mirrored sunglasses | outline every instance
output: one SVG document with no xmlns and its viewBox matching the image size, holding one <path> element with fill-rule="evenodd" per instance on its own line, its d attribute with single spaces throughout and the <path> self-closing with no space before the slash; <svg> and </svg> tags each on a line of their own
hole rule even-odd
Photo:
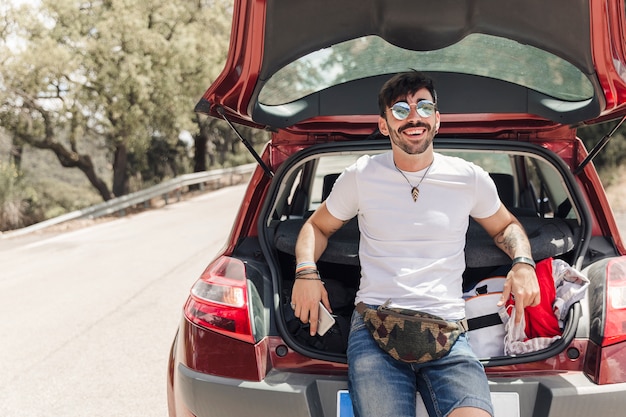
<svg viewBox="0 0 626 417">
<path fill-rule="evenodd" d="M 415 106 L 417 114 L 422 117 L 425 118 L 432 116 L 436 110 L 436 105 L 432 101 L 428 100 L 421 100 L 414 104 L 410 104 L 406 102 L 402 101 L 395 103 L 391 108 L 391 112 L 394 117 L 398 120 L 404 120 L 410 115 L 411 106 Z"/>
</svg>

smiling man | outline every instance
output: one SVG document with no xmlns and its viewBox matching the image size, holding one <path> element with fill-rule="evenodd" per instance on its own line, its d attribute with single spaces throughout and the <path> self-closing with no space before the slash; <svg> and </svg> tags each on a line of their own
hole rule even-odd
<svg viewBox="0 0 626 417">
<path fill-rule="evenodd" d="M 434 152 L 433 141 L 440 124 L 436 92 L 431 79 L 414 70 L 395 76 L 385 83 L 379 94 L 380 116 L 378 126 L 381 133 L 390 138 L 392 151 L 374 156 L 364 156 L 342 173 L 329 196 L 302 227 L 296 247 L 296 280 L 292 294 L 294 313 L 305 323 L 310 322 L 311 334 L 316 333 L 319 301 L 331 308 L 315 263 L 324 251 L 330 236 L 351 218 L 358 216 L 360 235 L 359 257 L 361 265 L 361 280 L 355 302 L 357 306 L 352 318 L 348 349 L 349 386 L 356 416 L 415 416 L 415 392 L 420 392 L 430 415 L 461 417 L 493 415 L 489 389 L 483 367 L 470 349 L 463 328 L 445 355 L 436 359 L 415 361 L 396 357 L 377 342 L 367 320 L 367 311 L 392 308 L 429 314 L 457 326 L 465 317 L 462 295 L 462 275 L 465 268 L 465 236 L 471 215 L 494 239 L 495 244 L 512 259 L 512 267 L 507 279 L 501 303 L 514 293 L 517 312 L 539 303 L 540 295 L 529 242 L 523 228 L 500 201 L 494 183 L 483 169 L 464 160 Z M 401 345 L 428 345 L 427 336 L 421 336 L 424 340 L 403 340 L 403 332 L 395 341 Z M 442 349 L 432 346 L 434 352 Z"/>
</svg>

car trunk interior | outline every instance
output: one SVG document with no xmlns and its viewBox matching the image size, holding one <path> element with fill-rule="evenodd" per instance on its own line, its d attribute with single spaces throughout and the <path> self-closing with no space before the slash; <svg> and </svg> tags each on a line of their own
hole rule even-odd
<svg viewBox="0 0 626 417">
<path fill-rule="evenodd" d="M 317 205 L 325 199 L 343 166 L 335 162 L 324 168 L 319 161 L 327 155 L 341 155 L 380 152 L 388 149 L 388 141 L 376 144 L 368 143 L 366 152 L 361 145 L 355 143 L 332 147 L 325 145 L 315 146 L 291 158 L 278 171 L 274 180 L 282 184 L 272 188 L 274 204 L 266 210 L 267 219 L 261 232 L 272 251 L 271 257 L 278 266 L 277 272 L 281 293 L 280 311 L 288 334 L 282 335 L 291 347 L 308 356 L 345 363 L 345 347 L 349 323 L 360 278 L 358 251 L 359 233 L 357 219 L 353 219 L 331 237 L 326 250 L 316 264 L 326 286 L 337 323 L 325 337 L 310 337 L 306 329 L 293 314 L 290 305 L 290 293 L 294 281 L 295 243 L 301 227 Z M 537 261 L 545 259 L 560 259 L 574 266 L 585 250 L 583 242 L 590 231 L 585 227 L 584 214 L 577 209 L 577 194 L 567 188 L 567 181 L 554 180 L 556 175 L 571 179 L 571 173 L 562 167 L 554 167 L 546 150 L 526 144 L 510 144 L 496 152 L 510 162 L 510 173 L 490 172 L 503 203 L 514 213 L 525 228 L 532 246 L 533 258 Z M 470 219 L 466 247 L 466 270 L 463 276 L 463 290 L 467 291 L 483 279 L 499 275 L 510 265 L 510 259 L 494 245 L 493 240 L 477 223 Z M 480 358 L 487 366 L 506 365 L 551 356 L 561 351 L 573 339 L 580 313 L 580 305 L 571 309 L 562 331 L 561 338 L 545 349 L 513 357 L 502 355 Z M 437 152 L 468 152 L 467 146 L 461 142 L 440 140 Z M 476 155 L 483 156 L 502 146 L 490 142 Z M 554 187 L 555 182 L 563 189 L 556 191 Z"/>
</svg>

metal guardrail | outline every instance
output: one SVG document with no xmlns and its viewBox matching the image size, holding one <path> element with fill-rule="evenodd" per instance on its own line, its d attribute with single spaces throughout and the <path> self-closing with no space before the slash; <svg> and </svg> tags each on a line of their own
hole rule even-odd
<svg viewBox="0 0 626 417">
<path fill-rule="evenodd" d="M 93 219 L 114 214 L 125 215 L 126 209 L 142 204 L 148 208 L 151 200 L 161 197 L 167 205 L 172 194 L 179 202 L 183 193 L 189 190 L 189 186 L 198 185 L 203 190 L 205 185 L 212 184 L 217 188 L 227 185 L 233 185 L 235 177 L 245 176 L 252 173 L 258 164 L 253 163 L 229 168 L 185 174 L 140 191 L 112 199 L 108 201 L 86 208 L 68 213 L 19 229 L 0 233 L 0 239 L 22 235 L 73 220 L 86 218 Z"/>
</svg>

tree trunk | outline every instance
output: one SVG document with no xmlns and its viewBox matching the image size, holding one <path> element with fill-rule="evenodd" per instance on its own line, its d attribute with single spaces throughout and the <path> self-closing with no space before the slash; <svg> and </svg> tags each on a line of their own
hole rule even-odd
<svg viewBox="0 0 626 417">
<path fill-rule="evenodd" d="M 29 138 L 25 141 L 36 148 L 43 149 L 48 149 L 52 150 L 63 167 L 68 168 L 78 168 L 85 174 L 92 186 L 97 189 L 104 201 L 108 201 L 112 198 L 111 194 L 105 182 L 97 175 L 92 161 L 89 155 L 77 153 L 69 150 L 61 144 L 53 140 L 43 141 L 37 141 Z"/>
<path fill-rule="evenodd" d="M 207 150 L 207 138 L 199 133 L 194 136 L 194 172 L 201 172 L 207 170 L 206 158 Z"/>
<path fill-rule="evenodd" d="M 61 143 L 56 140 L 56 127 L 52 120 L 51 114 L 40 105 L 31 97 L 25 94 L 20 94 L 24 102 L 24 107 L 39 113 L 43 120 L 44 134 L 42 138 L 28 129 L 22 131 L 19 125 L 15 125 L 11 127 L 14 134 L 18 140 L 14 139 L 14 143 L 25 143 L 30 145 L 39 149 L 48 149 L 53 151 L 62 166 L 66 168 L 78 168 L 85 174 L 92 185 L 97 189 L 104 201 L 111 200 L 111 194 L 105 182 L 97 176 L 92 160 L 89 155 L 79 153 L 75 147 L 69 149 Z M 20 151 L 18 157 L 21 157 L 21 144 Z M 26 127 L 31 125 L 27 122 Z"/>
<path fill-rule="evenodd" d="M 120 142 L 116 146 L 114 155 L 113 170 L 113 194 L 118 197 L 127 194 L 129 190 L 129 180 L 127 170 L 127 165 L 128 153 L 126 145 Z"/>
<path fill-rule="evenodd" d="M 84 173 L 92 185 L 97 189 L 104 201 L 109 201 L 112 197 L 107 185 L 96 173 L 93 163 L 89 155 L 81 155 L 79 159 L 79 164 L 78 168 Z"/>
<path fill-rule="evenodd" d="M 15 140 L 11 147 L 10 154 L 11 161 L 15 167 L 18 172 L 21 172 L 21 168 L 23 149 L 23 145 L 19 144 L 15 144 Z"/>
</svg>

